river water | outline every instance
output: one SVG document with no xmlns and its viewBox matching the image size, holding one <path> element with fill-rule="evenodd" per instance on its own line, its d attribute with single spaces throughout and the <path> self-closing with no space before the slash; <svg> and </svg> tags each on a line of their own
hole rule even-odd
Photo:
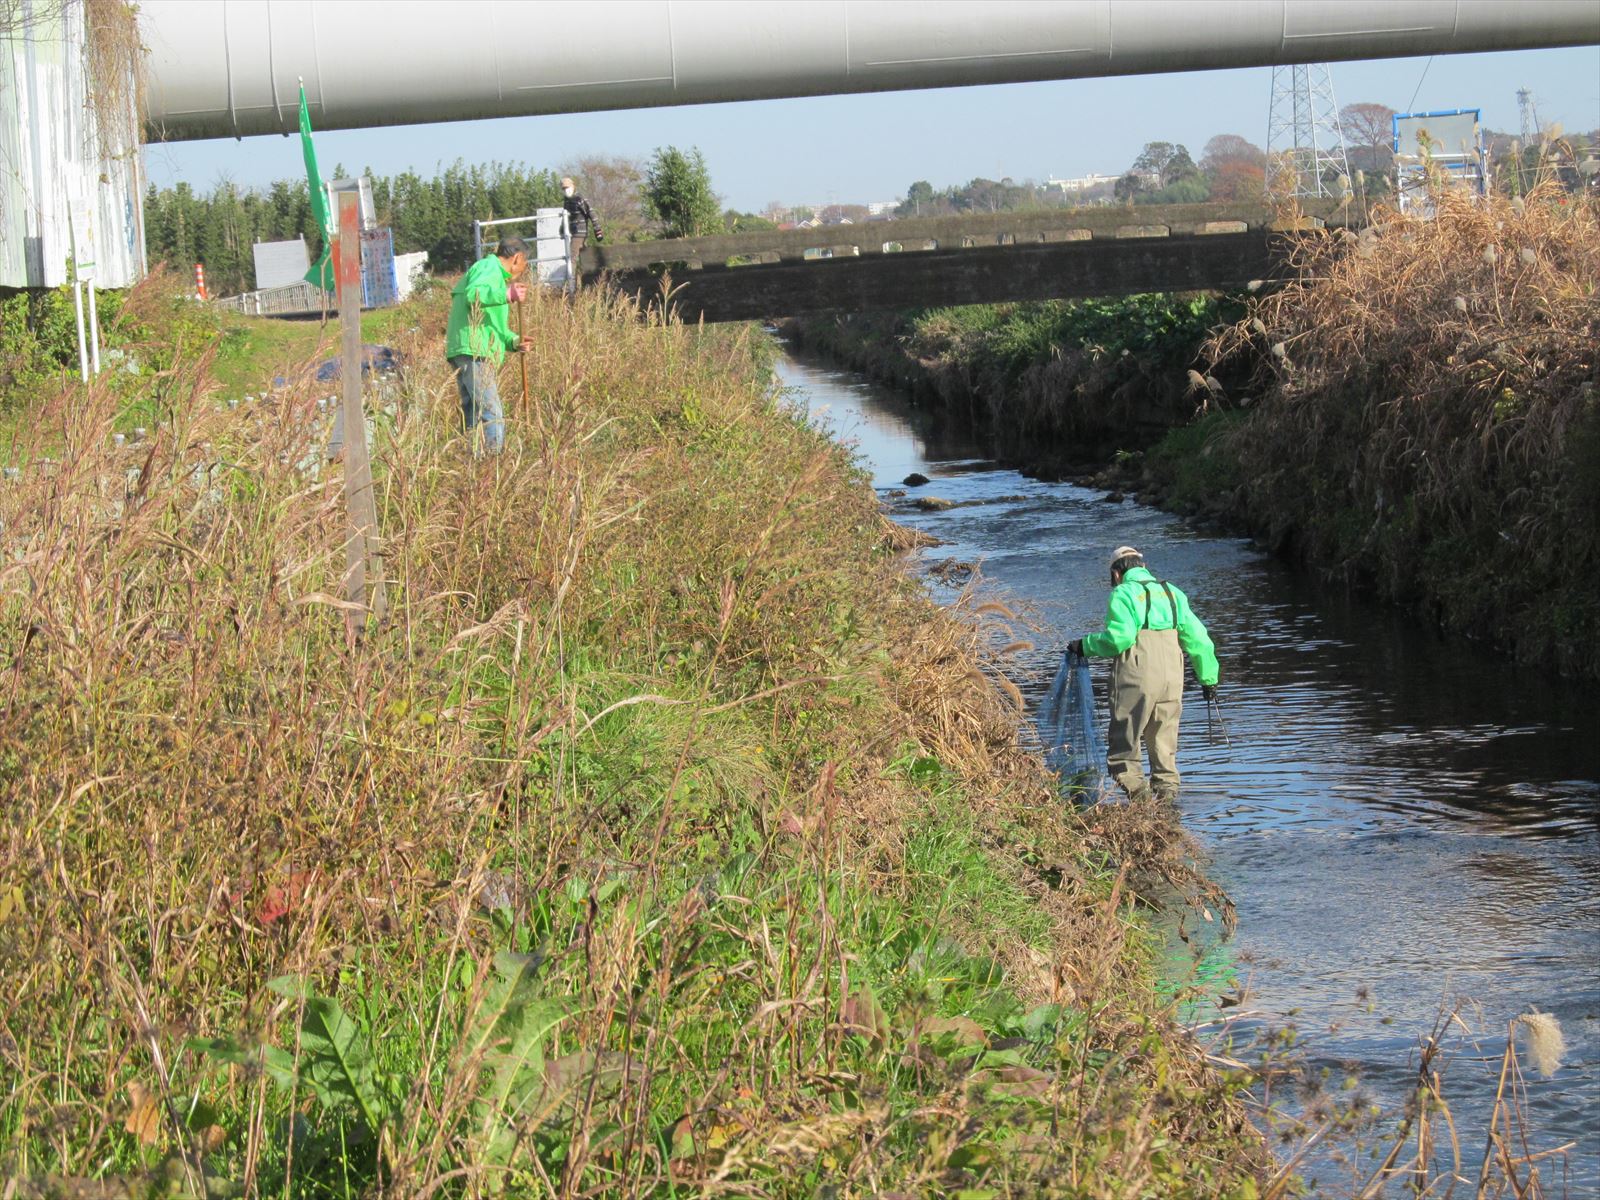
<svg viewBox="0 0 1600 1200">
<path fill-rule="evenodd" d="M 1222 700 L 1232 746 L 1211 745 L 1203 705 L 1190 703 L 1181 723 L 1182 820 L 1209 855 L 1208 871 L 1238 905 L 1238 922 L 1221 988 L 1244 993 L 1239 1035 L 1291 1026 L 1312 1073 L 1326 1069 L 1335 1095 L 1357 1086 L 1388 1110 L 1396 1107 L 1414 1074 L 1415 1048 L 1446 1006 L 1464 1005 L 1451 1033 L 1444 1082 L 1474 1184 L 1510 1019 L 1535 1007 L 1559 1018 L 1568 1048 L 1564 1064 L 1549 1081 L 1529 1073 L 1528 1102 L 1533 1151 L 1577 1141 L 1570 1155 L 1540 1164 L 1548 1195 L 1600 1196 L 1600 693 L 1595 687 L 1550 679 L 1292 571 L 1243 540 L 1197 532 L 1177 517 L 1074 485 L 1033 481 L 992 461 L 982 445 L 853 373 L 789 357 L 781 377 L 818 422 L 854 448 L 881 491 L 892 491 L 914 470 L 932 483 L 890 503 L 896 519 L 942 539 L 924 558 L 980 561 L 985 577 L 1038 612 L 1054 640 L 1026 660 L 1035 705 L 1048 684 L 1064 640 L 1103 626 L 1108 552 L 1124 543 L 1141 549 L 1155 574 L 1181 584 L 1213 634 L 1223 667 Z M 915 494 L 986 503 L 925 514 L 908 506 Z M 1325 1157 L 1316 1166 L 1322 1188 L 1337 1190 L 1339 1166 Z"/>
</svg>

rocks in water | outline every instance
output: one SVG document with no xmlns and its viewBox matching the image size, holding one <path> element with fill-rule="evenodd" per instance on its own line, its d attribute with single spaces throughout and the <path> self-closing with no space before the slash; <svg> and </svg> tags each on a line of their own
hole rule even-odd
<svg viewBox="0 0 1600 1200">
<path fill-rule="evenodd" d="M 1022 494 L 1013 494 L 988 497 L 983 497 L 953 501 L 940 497 L 929 496 L 913 498 L 909 501 L 909 506 L 927 512 L 944 511 L 950 509 L 998 504 L 1021 503 L 1028 501 L 1029 497 Z"/>
<path fill-rule="evenodd" d="M 1102 498 L 1104 503 L 1120 504 L 1124 502 L 1126 498 L 1122 492 L 1118 491 L 1112 491 Z"/>
<path fill-rule="evenodd" d="M 991 497 L 965 500 L 950 503 L 948 507 L 967 507 L 996 504 L 1018 503 L 1025 502 L 1030 498 L 1022 494 L 1011 494 Z"/>
<path fill-rule="evenodd" d="M 930 482 L 929 478 L 917 472 L 912 472 L 901 481 L 904 487 L 917 487 L 925 485 Z"/>
</svg>

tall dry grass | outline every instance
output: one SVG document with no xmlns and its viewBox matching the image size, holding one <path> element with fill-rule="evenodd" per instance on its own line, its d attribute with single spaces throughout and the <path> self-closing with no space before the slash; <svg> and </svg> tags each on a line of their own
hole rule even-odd
<svg viewBox="0 0 1600 1200">
<path fill-rule="evenodd" d="M 1245 477 L 1239 501 L 1259 527 L 1312 562 L 1372 583 L 1387 597 L 1415 605 L 1450 630 L 1476 635 L 1569 672 L 1600 674 L 1600 601 L 1590 583 L 1600 562 L 1600 367 L 1600 218 L 1594 201 L 1547 183 L 1525 198 L 1475 200 L 1453 190 L 1440 191 L 1433 219 L 1378 212 L 1368 230 L 1304 237 L 1294 254 L 1297 279 L 1255 302 L 1248 318 L 1212 340 L 1214 360 L 1247 350 L 1261 363 L 1257 408 L 1230 438 Z"/>
<path fill-rule="evenodd" d="M 1176 1032 L 1148 985 L 1149 951 L 1122 880 L 1086 842 L 1018 741 L 1019 700 L 982 670 L 994 640 L 980 622 L 939 612 L 898 566 L 871 493 L 847 457 L 769 391 L 753 335 L 682 328 L 593 292 L 570 304 L 539 293 L 530 304 L 529 402 L 509 364 L 501 379 L 512 427 L 504 455 L 477 458 L 457 430 L 455 390 L 440 358 L 443 303 L 415 301 L 406 377 L 371 401 L 390 620 L 350 638 L 340 591 L 344 532 L 340 473 L 323 460 L 326 415 L 304 370 L 260 404 L 223 405 L 201 356 L 183 361 L 136 401 L 161 413 L 147 440 L 116 446 L 129 400 L 106 383 L 43 398 L 7 452 L 17 476 L 0 487 L 0 987 L 13 1001 L 0 1016 L 0 1172 L 46 1194 L 115 1185 L 211 1195 L 813 1195 L 994 1187 L 999 1194 L 1218 1195 L 1262 1171 L 1235 1092 Z"/>
</svg>

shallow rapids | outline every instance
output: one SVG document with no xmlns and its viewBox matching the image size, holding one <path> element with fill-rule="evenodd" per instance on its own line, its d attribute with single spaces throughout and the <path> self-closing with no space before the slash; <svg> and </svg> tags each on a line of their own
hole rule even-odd
<svg viewBox="0 0 1600 1200">
<path fill-rule="evenodd" d="M 1387 1109 L 1399 1106 L 1416 1046 L 1445 1006 L 1464 1001 L 1463 1018 L 1478 1040 L 1456 1037 L 1443 1089 L 1470 1144 L 1463 1146 L 1474 1182 L 1508 1020 L 1534 1007 L 1556 1014 L 1566 1032 L 1567 1061 L 1551 1080 L 1529 1079 L 1530 1115 L 1538 1149 L 1576 1140 L 1568 1174 L 1557 1161 L 1543 1164 L 1548 1195 L 1600 1196 L 1600 717 L 1595 686 L 1555 681 L 1297 574 L 1241 540 L 1198 533 L 1176 517 L 1072 485 L 1037 482 L 995 465 L 983 448 L 854 374 L 790 358 L 779 369 L 797 401 L 856 451 L 885 493 L 914 471 L 931 481 L 894 501 L 895 518 L 942 539 L 923 559 L 977 560 L 987 577 L 1037 610 L 1056 640 L 1026 658 L 1034 704 L 1048 685 L 1065 639 L 1097 628 L 1104 617 L 1106 554 L 1120 543 L 1139 547 L 1155 573 L 1181 583 L 1216 640 L 1231 749 L 1208 742 L 1206 715 L 1191 682 L 1180 747 L 1182 820 L 1210 853 L 1209 871 L 1238 904 L 1239 925 L 1219 980 L 1262 1030 L 1292 1025 L 1312 1068 L 1329 1067 L 1330 1089 L 1361 1086 Z M 924 513 L 909 502 L 920 495 L 953 501 L 956 507 Z"/>
</svg>

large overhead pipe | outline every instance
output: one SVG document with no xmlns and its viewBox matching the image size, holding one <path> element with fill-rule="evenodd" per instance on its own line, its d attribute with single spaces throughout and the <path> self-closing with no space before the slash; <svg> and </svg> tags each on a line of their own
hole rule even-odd
<svg viewBox="0 0 1600 1200">
<path fill-rule="evenodd" d="M 717 0 L 612 0 L 579 4 L 566 0 L 238 0 L 141 0 L 138 10 L 148 58 L 148 133 L 157 140 L 287 133 L 297 128 L 298 80 L 303 77 L 317 129 L 329 129 L 681 104 L 1600 43 L 1600 0 L 807 0 L 800 4 Z"/>
</svg>

